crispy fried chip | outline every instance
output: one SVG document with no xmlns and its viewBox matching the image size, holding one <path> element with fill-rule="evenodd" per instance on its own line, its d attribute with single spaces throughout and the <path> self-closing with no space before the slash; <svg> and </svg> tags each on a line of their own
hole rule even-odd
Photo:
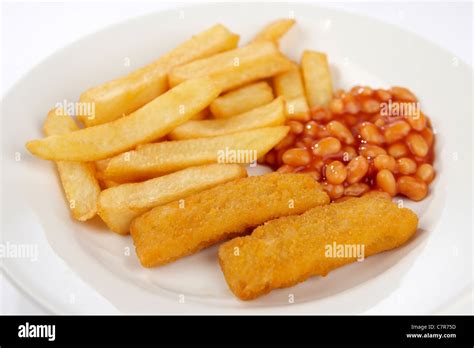
<svg viewBox="0 0 474 348">
<path fill-rule="evenodd" d="M 303 54 L 301 63 L 308 102 L 311 108 L 318 106 L 327 107 L 329 102 L 332 98 L 333 91 L 332 86 L 332 80 L 330 72 L 326 54 L 324 53 L 306 50 Z"/>
<path fill-rule="evenodd" d="M 155 140 L 165 135 L 177 126 L 189 120 L 192 116 L 205 108 L 216 98 L 220 91 L 210 78 L 199 78 L 182 84 L 165 93 L 128 116 L 108 123 L 75 131 L 67 134 L 50 136 L 44 139 L 27 142 L 27 147 L 30 152 L 39 157 L 50 160 L 85 161 L 93 161 L 100 160 L 131 149 L 137 145 Z"/>
<path fill-rule="evenodd" d="M 61 183 L 68 201 L 72 216 L 79 221 L 85 221 L 95 216 L 97 209 L 97 200 L 101 189 L 95 176 L 95 170 L 94 163 L 84 163 L 78 162 L 58 161 L 56 164 Z M 65 134 L 77 130 L 78 127 L 72 118 L 60 109 L 54 109 L 49 112 L 43 128 L 44 132 L 47 136 Z"/>
<path fill-rule="evenodd" d="M 286 102 L 285 105 L 286 116 L 290 119 L 303 120 L 309 120 L 309 108 L 306 100 L 302 77 L 299 67 L 295 66 L 295 68 L 278 75 L 273 78 L 273 84 L 276 95 L 284 97 Z"/>
<path fill-rule="evenodd" d="M 214 119 L 198 121 L 189 121 L 174 129 L 169 135 L 170 139 L 178 140 L 196 138 L 203 138 L 235 133 L 258 128 L 283 125 L 285 121 L 284 106 L 282 98 L 279 98 L 270 103 L 239 115 L 225 119 Z"/>
<path fill-rule="evenodd" d="M 206 76 L 211 77 L 222 90 L 225 91 L 242 86 L 248 83 L 273 76 L 277 74 L 288 70 L 293 67 L 293 63 L 283 56 L 273 42 L 267 41 L 254 43 L 234 50 L 221 53 L 208 58 L 198 60 L 172 69 L 169 75 L 169 81 L 171 86 L 175 86 L 189 79 Z"/>
<path fill-rule="evenodd" d="M 191 166 L 213 163 L 252 163 L 265 154 L 283 139 L 289 131 L 289 126 L 278 126 L 258 129 L 208 138 L 191 139 L 156 143 L 139 146 L 136 150 L 119 155 L 111 159 L 104 173 L 107 179 L 126 182 L 150 178 L 182 169 Z"/>
<path fill-rule="evenodd" d="M 215 118 L 228 118 L 245 112 L 266 104 L 273 100 L 273 90 L 267 82 L 258 82 L 237 89 L 229 92 L 215 99 L 210 106 L 210 111 Z"/>
<path fill-rule="evenodd" d="M 253 42 L 262 41 L 277 41 L 288 32 L 295 23 L 295 19 L 279 19 L 268 24 L 257 34 L 253 40 Z"/>
<path fill-rule="evenodd" d="M 80 98 L 80 103 L 93 103 L 95 107 L 95 115 L 81 115 L 81 120 L 87 126 L 92 126 L 112 121 L 137 110 L 141 107 L 165 92 L 168 88 L 168 80 L 167 75 L 171 68 L 179 65 L 188 63 L 197 59 L 205 58 L 224 51 L 236 48 L 239 37 L 231 32 L 222 25 L 216 24 L 209 29 L 194 36 L 169 52 L 154 62 L 123 77 L 85 91 Z"/>
</svg>

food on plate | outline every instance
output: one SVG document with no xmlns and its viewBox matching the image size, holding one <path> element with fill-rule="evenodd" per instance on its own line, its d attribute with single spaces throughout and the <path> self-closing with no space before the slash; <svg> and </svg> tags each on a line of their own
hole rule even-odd
<svg viewBox="0 0 474 348">
<path fill-rule="evenodd" d="M 105 190 L 101 192 L 98 201 L 98 214 L 112 231 L 122 234 L 128 234 L 130 223 L 133 219 L 154 207 L 174 201 L 223 183 L 239 178 L 246 177 L 247 175 L 245 168 L 237 164 L 211 164 L 203 166 L 192 167 L 170 174 L 138 183 L 132 183 L 119 185 Z"/>
<path fill-rule="evenodd" d="M 165 92 L 168 88 L 168 73 L 173 67 L 206 57 L 228 50 L 235 49 L 240 36 L 232 33 L 222 25 L 218 24 L 194 36 L 152 63 L 125 76 L 85 91 L 80 98 L 80 103 L 90 103 L 95 105 L 95 115 L 81 115 L 80 119 L 87 126 L 92 126 L 112 121 L 135 111 Z"/>
<path fill-rule="evenodd" d="M 267 25 L 254 37 L 253 42 L 264 41 L 272 41 L 276 42 L 288 32 L 295 23 L 295 19 L 280 19 L 272 22 Z"/>
<path fill-rule="evenodd" d="M 213 119 L 197 121 L 191 120 L 175 128 L 169 135 L 170 139 L 178 140 L 185 139 L 210 137 L 240 132 L 259 128 L 283 125 L 285 123 L 284 104 L 282 98 L 277 98 L 272 102 L 263 106 L 258 107 L 239 115 L 224 119 Z"/>
<path fill-rule="evenodd" d="M 192 115 L 191 120 L 202 120 L 208 118 L 210 115 L 210 111 L 209 107 L 208 107 L 203 110 L 199 112 L 193 116 Z"/>
<path fill-rule="evenodd" d="M 95 105 L 95 117 L 76 111 L 86 128 L 80 129 L 60 108 L 50 111 L 44 126 L 46 138 L 28 142 L 26 146 L 33 155 L 56 162 L 60 178 L 74 218 L 83 221 L 98 214 L 110 230 L 122 235 L 131 234 L 140 263 L 145 267 L 164 265 L 225 240 L 235 238 L 220 245 L 218 259 L 230 290 L 241 300 L 254 299 L 275 289 L 292 286 L 316 275 L 324 276 L 332 270 L 365 257 L 401 246 L 416 233 L 418 218 L 414 213 L 390 202 L 395 195 L 403 195 L 415 201 L 424 200 L 436 175 L 433 167 L 435 134 L 428 117 L 420 111 L 417 97 L 407 88 L 375 89 L 357 86 L 348 91 L 334 90 L 326 53 L 305 50 L 299 65 L 280 53 L 278 40 L 296 23 L 293 19 L 280 19 L 267 25 L 244 47 L 236 47 L 239 37 L 221 25 L 216 25 L 190 39 L 154 62 L 126 76 L 90 89 L 81 95 L 80 102 Z M 258 163 L 269 165 L 276 173 L 248 177 L 244 164 L 253 167 Z M 343 245 L 343 255 L 334 249 Z"/>
<path fill-rule="evenodd" d="M 104 179 L 101 179 L 100 177 L 98 178 L 101 188 L 105 190 L 106 189 L 111 188 L 117 186 L 122 184 L 117 182 L 116 181 Z"/>
<path fill-rule="evenodd" d="M 410 209 L 400 208 L 389 200 L 372 197 L 352 198 L 344 202 L 316 207 L 300 215 L 287 216 L 269 222 L 257 228 L 249 236 L 234 238 L 219 247 L 219 261 L 230 290 L 241 300 L 251 300 L 275 289 L 289 287 L 317 275 L 324 276 L 334 269 L 375 254 L 401 246 L 415 234 L 418 222 L 417 216 Z"/>
<path fill-rule="evenodd" d="M 288 119 L 292 119 L 306 121 L 310 119 L 309 108 L 306 98 L 301 72 L 299 67 L 295 66 L 293 69 L 278 75 L 273 78 L 273 84 L 276 95 L 284 97 L 286 102 L 286 115 Z"/>
<path fill-rule="evenodd" d="M 108 164 L 104 174 L 107 179 L 123 182 L 141 180 L 172 172 L 191 166 L 215 163 L 252 163 L 265 154 L 285 137 L 289 130 L 288 126 L 276 126 L 256 129 L 242 132 L 207 138 L 190 139 L 175 141 L 167 141 L 139 146 L 136 150 L 125 153 L 112 158 Z"/>
<path fill-rule="evenodd" d="M 215 118 L 226 118 L 240 114 L 273 101 L 273 92 L 268 83 L 263 81 L 244 86 L 229 92 L 215 99 L 210 106 L 210 111 Z"/>
<path fill-rule="evenodd" d="M 72 216 L 79 221 L 85 221 L 95 216 L 97 209 L 97 200 L 101 189 L 95 176 L 95 168 L 93 163 L 87 163 L 64 161 L 57 161 L 56 165 L 60 180 L 64 190 Z M 74 120 L 61 109 L 54 109 L 49 112 L 43 127 L 44 132 L 46 136 L 66 134 L 70 132 L 76 131 L 78 127 Z"/>
<path fill-rule="evenodd" d="M 170 86 L 175 86 L 189 79 L 206 76 L 210 76 L 223 91 L 227 91 L 255 81 L 271 77 L 288 70 L 293 67 L 293 63 L 286 58 L 278 49 L 274 43 L 269 41 L 263 41 L 250 44 L 246 46 L 222 53 L 173 68 L 169 74 L 169 78 Z"/>
<path fill-rule="evenodd" d="M 44 139 L 31 141 L 26 144 L 29 151 L 40 158 L 56 161 L 60 160 L 73 161 L 94 161 L 104 159 L 133 148 L 137 145 L 153 141 L 167 134 L 177 126 L 187 121 L 195 114 L 201 111 L 215 99 L 221 91 L 211 79 L 204 77 L 187 81 L 165 93 L 133 113 L 129 115 L 111 122 L 61 135 L 53 135 Z"/>
<path fill-rule="evenodd" d="M 108 157 L 107 159 L 106 159 L 95 161 L 95 165 L 98 172 L 103 172 L 106 168 L 110 160 Z"/>
<path fill-rule="evenodd" d="M 302 174 L 286 174 L 272 173 L 266 175 L 244 178 L 229 182 L 187 197 L 181 206 L 177 201 L 157 207 L 133 220 L 130 230 L 141 264 L 146 267 L 162 265 L 191 254 L 227 238 L 244 234 L 248 228 L 254 227 L 272 219 L 288 215 L 301 213 L 313 207 L 329 203 L 329 198 L 318 183 L 309 176 Z"/>
<path fill-rule="evenodd" d="M 326 54 L 324 53 L 307 50 L 303 52 L 301 63 L 303 75 L 307 98 L 310 108 L 318 106 L 326 107 L 332 98 L 333 91 L 332 80 Z"/>
<path fill-rule="evenodd" d="M 276 147 L 265 156 L 264 162 L 281 172 L 308 172 L 323 184 L 332 200 L 337 200 L 345 196 L 360 196 L 371 190 L 381 190 L 393 196 L 401 194 L 415 201 L 421 200 L 428 195 L 428 186 L 434 178 L 435 172 L 433 167 L 434 153 L 434 135 L 429 118 L 421 111 L 412 92 L 404 88 L 396 87 L 387 90 L 356 86 L 348 92 L 337 91 L 328 108 L 317 107 L 312 109 L 311 120 L 300 122 L 293 120 L 287 122 L 291 132 Z"/>
</svg>

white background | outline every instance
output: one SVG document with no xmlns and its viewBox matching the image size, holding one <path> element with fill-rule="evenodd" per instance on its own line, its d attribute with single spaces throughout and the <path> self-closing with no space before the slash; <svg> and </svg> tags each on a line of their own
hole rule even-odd
<svg viewBox="0 0 474 348">
<path fill-rule="evenodd" d="M 179 7 L 178 3 L 160 3 L 142 2 L 124 3 L 120 2 L 94 3 L 87 2 L 63 3 L 25 3 L 3 2 L 1 8 L 1 90 L 2 97 L 8 89 L 34 66 L 55 51 L 80 38 L 112 24 L 134 17 L 165 9 Z M 425 2 L 421 3 L 407 2 L 370 2 L 366 3 L 348 2 L 331 3 L 323 2 L 321 6 L 333 7 L 381 19 L 418 34 L 447 49 L 460 59 L 472 66 L 472 29 L 473 7 L 471 3 Z M 41 314 L 47 311 L 24 295 L 0 273 L 0 313 L 9 314 Z M 446 313 L 461 313 L 472 312 L 472 296 L 468 295 L 449 308 L 444 309 Z M 91 52 L 91 54 L 100 54 L 100 52 Z M 367 45 L 370 50 L 370 41 Z"/>
</svg>

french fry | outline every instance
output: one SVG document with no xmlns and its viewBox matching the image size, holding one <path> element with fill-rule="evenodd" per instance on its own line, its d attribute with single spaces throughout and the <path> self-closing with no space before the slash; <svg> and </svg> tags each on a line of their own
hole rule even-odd
<svg viewBox="0 0 474 348">
<path fill-rule="evenodd" d="M 210 78 L 199 78 L 185 83 L 172 89 L 128 116 L 119 119 L 108 123 L 79 130 L 68 134 L 51 136 L 44 139 L 31 141 L 26 144 L 29 151 L 37 156 L 48 160 L 87 161 L 94 161 L 104 159 L 133 148 L 137 145 L 155 140 L 165 135 L 177 126 L 187 121 L 194 115 L 210 104 L 219 95 L 220 90 Z"/>
<path fill-rule="evenodd" d="M 169 80 L 170 86 L 175 86 L 189 79 L 205 76 L 211 77 L 223 91 L 227 91 L 254 81 L 270 77 L 288 70 L 294 65 L 279 52 L 274 42 L 265 41 L 255 43 L 239 48 L 221 53 L 208 58 L 201 59 L 172 69 L 169 75 Z"/>
<path fill-rule="evenodd" d="M 211 137 L 235 133 L 258 128 L 283 125 L 285 121 L 284 106 L 282 97 L 275 100 L 268 104 L 244 113 L 240 115 L 225 119 L 214 119 L 198 121 L 189 121 L 174 129 L 169 135 L 170 139 L 177 140 L 196 138 L 202 138 Z"/>
<path fill-rule="evenodd" d="M 103 190 L 114 187 L 120 185 L 122 184 L 111 180 L 103 179 L 98 179 L 100 185 Z"/>
<path fill-rule="evenodd" d="M 84 115 L 80 116 L 81 121 L 88 127 L 112 121 L 133 112 L 165 92 L 168 88 L 167 76 L 170 69 L 176 66 L 232 49 L 237 47 L 239 36 L 232 33 L 222 25 L 218 24 L 186 41 L 154 62 L 126 76 L 90 89 L 83 93 L 80 98 L 80 103 L 93 103 L 95 107 L 95 115 Z"/>
<path fill-rule="evenodd" d="M 332 98 L 333 90 L 332 85 L 332 81 L 326 54 L 308 50 L 303 52 L 302 61 L 302 66 L 304 82 L 308 101 L 310 108 L 317 106 L 327 107 L 329 102 Z"/>
<path fill-rule="evenodd" d="M 193 116 L 192 115 L 191 120 L 203 120 L 209 118 L 210 114 L 210 112 L 209 108 L 207 108 L 199 112 Z"/>
<path fill-rule="evenodd" d="M 120 234 L 128 234 L 131 221 L 136 217 L 157 206 L 181 199 L 187 196 L 210 188 L 217 185 L 239 178 L 248 176 L 245 168 L 237 164 L 211 164 L 202 166 L 189 168 L 167 175 L 137 183 L 124 184 L 102 191 L 99 197 L 98 206 L 98 214 L 111 230 Z"/>
<path fill-rule="evenodd" d="M 127 182 L 146 179 L 176 171 L 187 167 L 212 163 L 251 163 L 265 154 L 283 139 L 289 131 L 289 126 L 277 126 L 258 129 L 215 137 L 163 142 L 139 146 L 136 150 L 119 155 L 111 159 L 104 173 L 107 179 L 123 182 Z"/>
<path fill-rule="evenodd" d="M 285 109 L 286 117 L 289 119 L 301 121 L 310 121 L 310 116 L 308 104 L 305 96 L 303 95 L 298 97 L 290 99 L 285 102 Z"/>
<path fill-rule="evenodd" d="M 85 221 L 95 216 L 97 209 L 97 200 L 101 189 L 95 176 L 95 168 L 93 163 L 70 162 L 58 161 L 56 164 L 62 186 L 66 196 L 72 216 L 79 221 Z M 44 132 L 47 136 L 65 134 L 78 130 L 78 127 L 72 118 L 64 113 L 62 109 L 54 109 L 49 112 L 43 128 Z"/>
<path fill-rule="evenodd" d="M 283 96 L 286 102 L 285 105 L 286 115 L 289 119 L 293 119 L 305 121 L 309 120 L 309 108 L 306 100 L 304 87 L 300 69 L 296 66 L 295 68 L 281 74 L 277 75 L 273 78 L 273 85 L 277 96 Z"/>
<path fill-rule="evenodd" d="M 276 75 L 273 79 L 273 84 L 275 91 L 276 95 L 285 97 L 286 99 L 290 99 L 298 97 L 305 94 L 301 73 L 299 67 L 295 64 L 294 68 L 288 71 L 281 74 Z"/>
<path fill-rule="evenodd" d="M 295 19 L 280 19 L 270 23 L 261 30 L 254 38 L 251 42 L 266 41 L 277 41 L 288 32 L 295 23 Z"/>
<path fill-rule="evenodd" d="M 215 118 L 228 118 L 245 112 L 270 102 L 273 100 L 273 94 L 272 89 L 267 82 L 257 82 L 229 92 L 213 101 L 210 106 L 210 111 Z"/>
<path fill-rule="evenodd" d="M 104 159 L 102 160 L 96 161 L 95 164 L 97 171 L 98 172 L 103 172 L 106 168 L 110 160 L 108 159 Z"/>
</svg>

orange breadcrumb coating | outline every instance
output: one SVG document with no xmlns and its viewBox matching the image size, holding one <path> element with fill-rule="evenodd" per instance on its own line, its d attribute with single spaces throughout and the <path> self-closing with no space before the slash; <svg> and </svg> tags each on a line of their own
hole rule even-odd
<svg viewBox="0 0 474 348">
<path fill-rule="evenodd" d="M 211 189 L 189 196 L 184 201 L 177 201 L 157 207 L 137 218 L 131 223 L 131 234 L 136 248 L 136 252 L 143 266 L 150 267 L 167 263 L 192 253 L 232 236 L 243 235 L 248 228 L 257 226 L 271 219 L 294 214 L 299 214 L 316 206 L 329 203 L 329 198 L 320 185 L 308 174 L 288 174 L 273 173 L 265 175 L 238 179 L 215 187 Z"/>
<path fill-rule="evenodd" d="M 324 276 L 333 269 L 355 261 L 358 257 L 327 257 L 328 245 L 364 245 L 364 257 L 395 248 L 405 243 L 417 231 L 418 217 L 409 209 L 399 207 L 385 198 L 373 197 L 354 198 L 343 202 L 314 208 L 301 215 L 285 217 L 271 221 L 255 229 L 251 235 L 234 239 L 223 244 L 219 249 L 219 261 L 226 280 L 232 292 L 241 300 L 250 300 L 269 292 L 273 289 L 292 286 L 316 275 Z"/>
</svg>

